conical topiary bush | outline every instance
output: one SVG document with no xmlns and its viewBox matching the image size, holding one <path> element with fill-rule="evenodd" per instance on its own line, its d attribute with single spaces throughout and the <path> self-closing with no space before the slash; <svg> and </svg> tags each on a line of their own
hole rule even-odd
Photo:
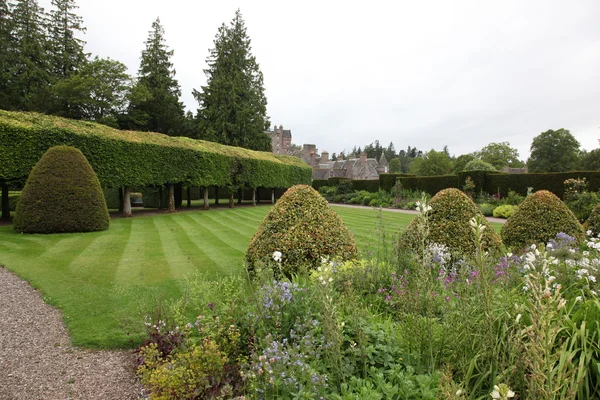
<svg viewBox="0 0 600 400">
<path fill-rule="evenodd" d="M 49 149 L 34 167 L 29 175 L 16 210 L 14 221 L 14 229 L 19 232 L 28 233 L 42 233 L 83 232 L 105 230 L 109 228 L 109 216 L 105 199 L 98 179 L 93 169 L 81 151 L 73 147 L 65 146 L 57 146 Z"/>
<path fill-rule="evenodd" d="M 514 249 L 521 249 L 531 244 L 545 244 L 551 239 L 555 237 L 557 233 L 562 232 L 574 237 L 579 241 L 584 238 L 584 231 L 582 226 L 569 208 L 554 194 L 545 190 L 540 190 L 527 197 L 516 212 L 509 218 L 502 228 L 501 235 L 505 245 Z"/>
<path fill-rule="evenodd" d="M 428 204 L 431 208 L 427 215 L 429 230 L 429 235 L 425 241 L 426 245 L 437 243 L 445 245 L 455 258 L 475 254 L 475 234 L 470 225 L 470 220 L 476 216 L 483 216 L 478 206 L 466 195 L 461 190 L 450 188 L 439 191 Z M 418 226 L 420 215 L 410 223 L 400 238 L 400 248 L 418 250 L 421 242 Z M 498 252 L 501 247 L 501 240 L 489 223 L 482 218 L 486 227 L 483 232 L 483 245 L 484 249 L 493 253 Z"/>
<path fill-rule="evenodd" d="M 354 238 L 337 214 L 320 194 L 311 187 L 306 185 L 297 185 L 287 190 L 265 217 L 251 241 L 247 250 L 245 260 L 249 271 L 253 271 L 258 263 L 271 258 L 275 251 L 281 252 L 280 268 L 283 274 L 290 276 L 301 268 L 313 269 L 321 262 L 321 257 L 336 258 L 347 260 L 356 258 L 358 253 Z"/>
</svg>

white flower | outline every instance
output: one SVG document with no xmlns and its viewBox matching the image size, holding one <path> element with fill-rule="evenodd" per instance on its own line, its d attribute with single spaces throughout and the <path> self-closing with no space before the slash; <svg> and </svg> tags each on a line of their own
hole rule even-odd
<svg viewBox="0 0 600 400">
<path fill-rule="evenodd" d="M 593 233 L 592 230 L 587 230 L 586 233 L 587 236 L 592 236 Z"/>
<path fill-rule="evenodd" d="M 499 388 L 496 384 L 494 387 L 494 389 L 491 394 L 491 397 L 494 399 L 501 399 L 501 397 L 499 392 Z"/>
<path fill-rule="evenodd" d="M 596 277 L 592 275 L 591 274 L 588 278 L 588 280 L 589 280 L 595 283 L 596 281 Z"/>
<path fill-rule="evenodd" d="M 522 316 L 523 315 L 519 314 L 516 316 L 516 322 L 517 324 L 520 320 Z"/>
<path fill-rule="evenodd" d="M 536 244 L 533 244 L 529 247 L 533 250 L 536 250 L 537 247 Z"/>
<path fill-rule="evenodd" d="M 273 254 L 273 259 L 277 262 L 281 262 L 282 258 L 282 253 L 279 251 L 275 251 Z"/>
<path fill-rule="evenodd" d="M 461 396 L 463 392 L 460 388 L 456 393 L 456 396 Z"/>
<path fill-rule="evenodd" d="M 577 296 L 575 300 L 578 301 L 576 302 L 582 301 L 582 296 Z"/>
</svg>

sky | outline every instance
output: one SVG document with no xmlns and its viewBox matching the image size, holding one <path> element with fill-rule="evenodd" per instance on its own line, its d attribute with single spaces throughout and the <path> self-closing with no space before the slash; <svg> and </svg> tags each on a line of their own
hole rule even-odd
<svg viewBox="0 0 600 400">
<path fill-rule="evenodd" d="M 233 19 L 236 8 L 240 8 L 252 43 L 252 52 L 263 71 L 270 121 L 291 130 L 293 143 L 315 143 L 318 149 L 336 153 L 379 140 L 385 147 L 392 141 L 397 150 L 412 146 L 423 150 L 448 148 L 456 156 L 475 151 L 492 142 L 509 142 L 526 161 L 533 137 L 549 129 L 567 128 L 587 151 L 600 147 L 600 0 L 561 1 L 547 0 L 461 1 L 337 1 L 331 0 L 290 2 L 286 1 L 96 0 L 75 0 L 87 31 L 82 37 L 87 42 L 85 50 L 94 56 L 107 57 L 123 62 L 133 76 L 137 73 L 140 55 L 153 21 L 159 17 L 165 30 L 166 43 L 174 52 L 173 61 L 186 109 L 196 112 L 197 104 L 191 93 L 205 83 L 206 60 L 219 26 Z M 41 6 L 50 9 L 50 0 L 39 0 Z"/>
</svg>

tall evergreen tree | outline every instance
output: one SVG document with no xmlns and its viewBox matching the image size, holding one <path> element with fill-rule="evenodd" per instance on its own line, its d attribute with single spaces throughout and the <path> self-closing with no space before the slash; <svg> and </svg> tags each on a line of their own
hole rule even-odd
<svg viewBox="0 0 600 400">
<path fill-rule="evenodd" d="M 83 19 L 73 12 L 78 8 L 73 0 L 52 0 L 52 5 L 56 8 L 50 12 L 49 31 L 49 37 L 53 71 L 52 72 L 60 79 L 69 77 L 78 70 L 86 61 L 86 56 L 84 52 L 85 41 L 76 37 L 77 33 L 83 33 L 87 30 L 83 26 Z"/>
<path fill-rule="evenodd" d="M 12 57 L 14 53 L 16 42 L 13 33 L 13 25 L 12 17 L 8 3 L 6 0 L 0 0 L 0 109 L 10 109 L 13 99 L 13 97 L 10 92 L 12 79 L 11 78 Z"/>
<path fill-rule="evenodd" d="M 251 41 L 247 34 L 245 24 L 240 11 L 238 9 L 229 26 L 223 24 L 218 30 L 214 44 L 207 59 L 208 68 L 204 71 L 207 77 L 207 84 L 199 91 L 194 90 L 193 94 L 199 103 L 198 115 L 199 138 L 226 144 L 264 151 L 271 151 L 272 144 L 265 132 L 271 124 L 266 114 L 267 101 L 264 91 L 263 75 L 255 58 L 251 52 Z"/>
<path fill-rule="evenodd" d="M 145 42 L 146 48 L 142 51 L 140 67 L 136 84 L 132 91 L 129 110 L 130 117 L 127 124 L 130 129 L 134 129 L 158 132 L 171 135 L 181 135 L 180 129 L 184 119 L 184 105 L 178 100 L 181 93 L 180 87 L 175 77 L 175 71 L 170 59 L 173 55 L 173 50 L 168 50 L 164 37 L 165 32 L 158 17 L 152 25 L 147 41 Z"/>
<path fill-rule="evenodd" d="M 47 39 L 45 26 L 46 22 L 46 14 L 36 0 L 17 0 L 12 10 L 12 18 L 14 26 L 14 36 L 17 44 L 9 73 L 11 78 L 9 91 L 13 97 L 13 101 L 10 106 L 11 109 L 39 111 L 46 111 L 49 103 L 50 86 L 51 76 L 49 72 L 49 61 Z"/>
</svg>

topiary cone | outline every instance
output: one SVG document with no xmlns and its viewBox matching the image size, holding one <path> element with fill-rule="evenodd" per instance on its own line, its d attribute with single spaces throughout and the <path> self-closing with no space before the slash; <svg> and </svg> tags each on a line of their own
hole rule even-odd
<svg viewBox="0 0 600 400">
<path fill-rule="evenodd" d="M 590 230 L 591 230 L 593 235 L 599 235 L 600 233 L 600 203 L 599 205 L 595 206 L 590 215 L 583 226 L 585 231 Z"/>
<path fill-rule="evenodd" d="M 280 270 L 288 277 L 299 271 L 301 267 L 309 269 L 315 268 L 321 263 L 321 257 L 335 258 L 343 260 L 348 260 L 356 258 L 358 253 L 354 238 L 341 219 L 322 196 L 310 186 L 304 185 L 296 185 L 285 192 L 265 217 L 254 236 L 251 240 L 247 250 L 245 259 L 248 270 L 253 272 L 258 262 L 272 259 L 273 254 L 276 250 L 282 253 Z"/>
<path fill-rule="evenodd" d="M 475 235 L 469 223 L 471 219 L 478 215 L 483 216 L 478 206 L 466 195 L 461 190 L 450 188 L 439 191 L 427 204 L 432 207 L 428 214 L 429 234 L 426 240 L 426 246 L 434 243 L 446 245 L 454 256 L 475 255 Z M 400 238 L 400 247 L 415 251 L 419 249 L 420 240 L 417 225 L 419 221 L 417 216 L 408 226 Z M 501 241 L 491 225 L 486 220 L 483 235 L 483 246 L 485 250 L 495 253 L 501 249 Z"/>
<path fill-rule="evenodd" d="M 501 235 L 505 245 L 514 249 L 521 249 L 531 244 L 545 244 L 551 239 L 555 237 L 557 233 L 562 232 L 574 237 L 579 241 L 584 238 L 584 229 L 567 205 L 551 192 L 544 190 L 540 190 L 527 197 L 516 212 L 509 218 L 502 228 Z"/>
<path fill-rule="evenodd" d="M 26 233 L 43 233 L 84 232 L 106 230 L 109 226 L 109 215 L 105 199 L 98 179 L 93 169 L 81 151 L 73 147 L 65 146 L 57 146 L 49 149 L 41 158 L 32 170 L 28 178 L 17 206 L 14 221 L 14 229 L 19 232 Z"/>
</svg>

